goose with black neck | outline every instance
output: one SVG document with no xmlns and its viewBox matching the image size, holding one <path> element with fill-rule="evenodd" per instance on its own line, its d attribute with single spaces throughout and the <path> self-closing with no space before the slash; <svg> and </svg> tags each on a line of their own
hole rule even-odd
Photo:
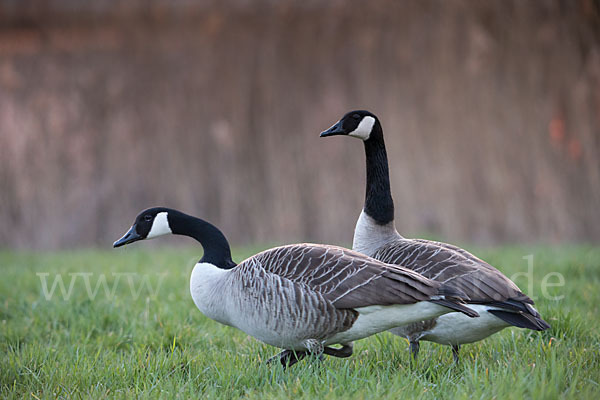
<svg viewBox="0 0 600 400">
<path fill-rule="evenodd" d="M 306 243 L 278 247 L 261 252 L 237 264 L 232 260 L 229 243 L 221 231 L 208 222 L 172 209 L 159 207 L 146 210 L 140 213 L 127 233 L 113 244 L 115 248 L 138 241 L 169 234 L 190 236 L 199 241 L 204 250 L 204 255 L 193 269 L 190 282 L 190 290 L 194 302 L 201 312 L 213 320 L 239 329 L 265 343 L 284 349 L 278 357 L 284 366 L 293 364 L 308 354 L 348 357 L 352 354 L 352 342 L 399 325 L 410 323 L 456 311 L 475 317 L 477 313 L 464 306 L 465 294 L 460 290 L 452 289 L 409 270 L 380 262 L 359 253 L 339 247 Z M 339 343 L 341 348 L 330 347 Z"/>
<path fill-rule="evenodd" d="M 481 318 L 471 319 L 458 314 L 447 314 L 434 319 L 421 321 L 392 329 L 392 333 L 406 337 L 409 341 L 412 354 L 416 359 L 419 349 L 419 340 L 425 340 L 452 346 L 454 358 L 458 362 L 459 345 L 481 340 L 510 325 L 538 331 L 548 329 L 548 325 L 533 306 L 533 301 L 521 291 L 514 283 L 495 268 L 463 249 L 449 244 L 419 239 L 406 239 L 399 234 L 394 223 L 394 205 L 391 193 L 388 162 L 382 127 L 378 117 L 366 110 L 355 110 L 347 113 L 334 125 L 321 133 L 321 137 L 345 135 L 363 140 L 366 158 L 366 192 L 364 206 L 356 224 L 353 242 L 353 249 L 386 263 L 399 265 L 412 270 L 432 279 L 465 291 L 470 298 L 469 305 L 480 313 Z"/>
<path fill-rule="evenodd" d="M 394 220 L 394 205 L 391 193 L 387 154 L 381 124 L 376 116 L 365 111 L 357 111 L 343 118 L 328 130 L 321 133 L 321 137 L 345 134 L 363 140 L 366 156 L 366 185 L 364 206 L 356 225 L 353 243 L 353 250 L 369 255 L 371 249 L 380 247 L 388 242 L 392 238 L 400 237 L 395 227 Z"/>
</svg>

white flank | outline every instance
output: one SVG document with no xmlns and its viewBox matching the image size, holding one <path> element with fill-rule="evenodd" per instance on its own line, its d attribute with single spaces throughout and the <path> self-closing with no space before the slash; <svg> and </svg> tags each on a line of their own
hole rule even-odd
<svg viewBox="0 0 600 400">
<path fill-rule="evenodd" d="M 390 241 L 401 237 L 396 230 L 394 220 L 385 225 L 377 224 L 374 219 L 368 216 L 363 210 L 360 215 L 356 224 L 353 242 L 353 250 L 357 251 L 372 257 L 376 250 Z"/>
<path fill-rule="evenodd" d="M 461 313 L 452 313 L 439 317 L 436 326 L 422 339 L 448 345 L 470 343 L 481 340 L 495 333 L 504 328 L 509 326 L 509 324 L 485 310 L 493 308 L 482 305 L 467 305 L 472 309 L 479 313 L 481 317 L 475 318 L 470 318 Z"/>
<path fill-rule="evenodd" d="M 347 135 L 355 137 L 365 140 L 369 140 L 370 134 L 375 122 L 374 118 L 370 116 L 365 116 L 361 121 L 355 130 Z"/>
<path fill-rule="evenodd" d="M 493 334 L 510 325 L 487 311 L 494 308 L 490 306 L 469 304 L 468 307 L 479 313 L 480 317 L 476 318 L 471 318 L 461 313 L 456 312 L 447 314 L 439 317 L 434 327 L 429 331 L 423 332 L 419 339 L 446 345 L 455 345 L 475 342 L 483 339 Z M 403 327 L 396 329 L 391 329 L 390 332 L 404 337 Z"/>
<path fill-rule="evenodd" d="M 167 216 L 167 212 L 159 212 L 155 217 L 151 229 L 146 238 L 149 239 L 168 234 L 171 234 L 172 232 L 169 225 Z"/>
<path fill-rule="evenodd" d="M 429 302 L 424 301 L 413 304 L 405 305 L 377 306 L 370 306 L 355 309 L 359 312 L 359 316 L 351 328 L 348 330 L 337 334 L 333 337 L 326 340 L 326 345 L 337 343 L 346 343 L 364 338 L 389 329 L 395 326 L 401 326 L 424 320 L 433 318 L 451 312 L 451 309 Z"/>
</svg>

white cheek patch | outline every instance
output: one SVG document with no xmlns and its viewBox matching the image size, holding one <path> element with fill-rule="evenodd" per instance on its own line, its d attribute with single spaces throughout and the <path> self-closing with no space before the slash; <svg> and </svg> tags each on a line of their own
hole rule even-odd
<svg viewBox="0 0 600 400">
<path fill-rule="evenodd" d="M 368 140 L 372 129 L 376 120 L 370 116 L 365 116 L 361 121 L 355 130 L 348 134 L 350 136 L 356 137 L 364 140 Z"/>
<path fill-rule="evenodd" d="M 149 239 L 160 236 L 173 233 L 172 232 L 169 225 L 167 216 L 167 212 L 159 212 L 154 219 L 151 229 L 146 238 Z"/>
</svg>

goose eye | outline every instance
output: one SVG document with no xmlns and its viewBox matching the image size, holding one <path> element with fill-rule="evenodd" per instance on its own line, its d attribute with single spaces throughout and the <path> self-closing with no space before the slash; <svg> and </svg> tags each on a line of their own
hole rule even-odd
<svg viewBox="0 0 600 400">
<path fill-rule="evenodd" d="M 149 214 L 148 214 L 144 216 L 144 220 L 149 222 L 150 221 L 152 220 L 152 216 Z"/>
<path fill-rule="evenodd" d="M 352 118 L 353 117 L 355 119 L 359 119 L 360 117 L 360 115 L 358 114 L 353 114 Z"/>
</svg>

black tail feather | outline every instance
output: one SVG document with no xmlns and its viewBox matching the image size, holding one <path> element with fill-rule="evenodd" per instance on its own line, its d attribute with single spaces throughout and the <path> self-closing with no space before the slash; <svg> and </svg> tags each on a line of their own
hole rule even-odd
<svg viewBox="0 0 600 400">
<path fill-rule="evenodd" d="M 479 314 L 475 311 L 469 308 L 463 304 L 455 300 L 439 299 L 434 300 L 428 300 L 432 303 L 440 305 L 451 309 L 458 312 L 461 312 L 468 316 L 472 318 L 475 317 L 479 317 Z"/>
<path fill-rule="evenodd" d="M 463 291 L 455 285 L 450 285 L 442 284 L 438 289 L 437 295 L 443 298 L 450 299 L 456 299 L 457 301 L 461 301 L 465 302 L 470 300 L 470 297 Z"/>
<path fill-rule="evenodd" d="M 529 303 L 512 299 L 508 299 L 503 301 L 479 302 L 477 304 L 484 304 L 489 306 L 493 306 L 507 310 L 517 312 L 522 312 L 533 316 L 538 318 L 542 318 L 541 317 L 538 311 L 533 307 L 532 303 Z"/>
<path fill-rule="evenodd" d="M 540 318 L 532 315 L 519 312 L 513 312 L 501 310 L 488 310 L 491 314 L 516 327 L 530 329 L 538 331 L 542 331 L 550 328 L 550 326 L 547 322 Z"/>
<path fill-rule="evenodd" d="M 463 313 L 471 318 L 475 317 L 479 317 L 479 314 L 465 305 L 466 301 L 470 300 L 469 296 L 459 288 L 453 285 L 442 284 L 438 289 L 437 294 L 440 298 L 429 300 L 430 302 L 449 308 L 455 311 Z"/>
</svg>

